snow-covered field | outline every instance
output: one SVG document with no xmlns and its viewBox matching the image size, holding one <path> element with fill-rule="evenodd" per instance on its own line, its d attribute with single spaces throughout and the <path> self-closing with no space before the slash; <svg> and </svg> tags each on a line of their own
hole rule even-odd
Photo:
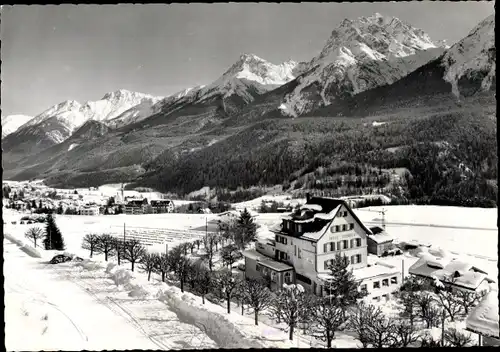
<svg viewBox="0 0 500 352">
<path fill-rule="evenodd" d="M 131 273 L 128 264 L 121 266 L 100 261 L 71 262 L 55 265 L 45 264 L 55 253 L 39 249 L 42 258 L 32 257 L 11 241 L 4 238 L 4 269 L 6 294 L 5 298 L 6 344 L 7 350 L 53 350 L 154 349 L 158 350 L 212 348 L 287 348 L 297 346 L 289 341 L 285 332 L 263 324 L 255 327 L 252 316 L 241 316 L 237 311 L 227 314 L 224 307 L 208 302 L 204 306 L 199 297 L 187 292 L 182 294 L 179 288 L 163 283 L 154 274 L 150 283 L 144 273 Z M 14 242 L 29 243 L 19 237 Z M 299 346 L 307 347 L 303 340 Z"/>
</svg>

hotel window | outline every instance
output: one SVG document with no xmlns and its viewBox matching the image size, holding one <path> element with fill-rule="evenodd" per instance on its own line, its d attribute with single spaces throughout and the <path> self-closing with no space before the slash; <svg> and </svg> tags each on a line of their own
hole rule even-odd
<svg viewBox="0 0 500 352">
<path fill-rule="evenodd" d="M 341 241 L 338 241 L 337 244 L 337 250 L 341 250 L 342 249 L 341 246 Z"/>
<path fill-rule="evenodd" d="M 291 273 L 289 272 L 285 272 L 284 277 L 284 279 L 285 283 L 290 284 L 292 282 Z"/>
<path fill-rule="evenodd" d="M 326 260 L 324 263 L 324 269 L 327 270 L 328 270 L 330 265 L 331 265 L 332 260 Z"/>
<path fill-rule="evenodd" d="M 342 249 L 348 249 L 348 240 L 343 240 L 342 243 L 343 241 Z"/>
<path fill-rule="evenodd" d="M 302 249 L 298 248 L 298 258 L 302 258 L 301 255 L 301 250 Z"/>
<path fill-rule="evenodd" d="M 297 247 L 295 244 L 294 249 L 294 255 L 297 256 Z"/>
<path fill-rule="evenodd" d="M 272 271 L 271 272 L 271 280 L 274 282 L 276 282 L 276 272 Z"/>
<path fill-rule="evenodd" d="M 361 240 L 362 239 L 358 238 L 354 241 L 356 241 L 356 247 L 361 247 Z"/>
<path fill-rule="evenodd" d="M 331 242 L 329 243 L 330 245 L 330 251 L 333 251 L 331 252 L 335 251 L 335 242 Z"/>
<path fill-rule="evenodd" d="M 379 289 L 380 287 L 380 282 L 378 281 L 374 282 L 373 283 L 373 288 L 375 289 Z"/>
<path fill-rule="evenodd" d="M 328 243 L 325 243 L 324 246 L 324 253 L 327 253 L 328 251 Z"/>
<path fill-rule="evenodd" d="M 335 227 L 335 232 L 340 232 L 340 227 L 341 226 L 337 225 Z"/>
<path fill-rule="evenodd" d="M 383 279 L 382 284 L 382 286 L 389 286 L 389 280 L 387 279 Z"/>
<path fill-rule="evenodd" d="M 367 286 L 366 284 L 362 284 L 360 287 L 361 291 L 363 292 L 367 292 Z"/>
<path fill-rule="evenodd" d="M 397 277 L 392 277 L 391 280 L 391 284 L 397 284 L 398 282 Z"/>
<path fill-rule="evenodd" d="M 344 217 L 347 217 L 348 212 L 346 211 L 344 211 Z"/>
<path fill-rule="evenodd" d="M 354 248 L 354 239 L 350 239 L 350 248 Z"/>
<path fill-rule="evenodd" d="M 380 297 L 373 297 L 373 300 L 379 302 L 380 302 Z"/>
<path fill-rule="evenodd" d="M 349 230 L 353 230 L 354 228 L 354 223 L 350 223 L 349 226 Z"/>
<path fill-rule="evenodd" d="M 336 231 L 335 232 L 335 228 L 336 227 L 332 226 L 330 228 L 331 233 L 335 233 Z"/>
<path fill-rule="evenodd" d="M 350 258 L 350 262 L 351 264 L 355 264 L 355 257 L 353 254 Z"/>
<path fill-rule="evenodd" d="M 356 254 L 356 263 L 361 263 L 362 259 L 362 255 L 360 254 Z"/>
<path fill-rule="evenodd" d="M 342 227 L 342 231 L 347 231 L 347 224 L 343 224 Z"/>
</svg>

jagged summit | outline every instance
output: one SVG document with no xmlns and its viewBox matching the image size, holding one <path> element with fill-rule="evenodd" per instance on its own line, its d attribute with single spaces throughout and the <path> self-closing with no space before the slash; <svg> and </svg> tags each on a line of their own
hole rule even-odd
<svg viewBox="0 0 500 352">
<path fill-rule="evenodd" d="M 392 83 L 425 64 L 443 54 L 445 47 L 442 42 L 433 42 L 423 30 L 414 27 L 394 17 L 384 16 L 377 13 L 368 17 L 360 17 L 354 20 L 348 19 L 343 20 L 338 27 L 333 30 L 321 52 L 308 63 L 303 66 L 302 72 L 306 72 L 301 78 L 298 86 L 289 94 L 285 98 L 279 109 L 286 115 L 296 116 L 322 106 L 326 106 L 332 103 L 337 94 L 354 94 L 383 85 Z"/>
</svg>

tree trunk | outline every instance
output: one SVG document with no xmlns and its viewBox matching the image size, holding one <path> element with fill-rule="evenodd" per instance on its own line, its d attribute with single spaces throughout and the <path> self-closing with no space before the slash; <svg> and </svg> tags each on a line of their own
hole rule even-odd
<svg viewBox="0 0 500 352">
<path fill-rule="evenodd" d="M 150 281 L 151 274 L 151 270 L 148 270 L 148 281 Z"/>
<path fill-rule="evenodd" d="M 258 311 L 256 310 L 254 311 L 255 325 L 258 325 Z"/>
<path fill-rule="evenodd" d="M 205 295 L 202 295 L 202 303 L 205 304 Z"/>
<path fill-rule="evenodd" d="M 241 306 L 241 314 L 244 315 L 244 305 L 242 301 Z"/>
<path fill-rule="evenodd" d="M 37 243 L 35 238 L 34 240 L 34 244 L 35 248 L 37 247 Z"/>
<path fill-rule="evenodd" d="M 230 295 L 227 295 L 227 310 L 229 314 L 230 312 Z"/>
<path fill-rule="evenodd" d="M 329 329 L 327 327 L 326 332 L 327 348 L 331 348 L 331 343 L 332 339 L 331 338 Z"/>
<path fill-rule="evenodd" d="M 132 260 L 131 263 L 131 270 L 134 271 L 134 267 L 135 261 Z"/>
<path fill-rule="evenodd" d="M 181 292 L 184 292 L 184 281 L 181 277 L 180 283 L 181 287 Z"/>
<path fill-rule="evenodd" d="M 104 251 L 105 257 L 105 261 L 108 261 L 108 251 L 106 250 Z"/>
<path fill-rule="evenodd" d="M 293 323 L 291 326 L 290 324 L 289 339 L 291 341 L 293 340 L 293 336 L 294 328 Z"/>
<path fill-rule="evenodd" d="M 165 276 L 166 272 L 164 271 L 161 272 L 162 276 L 162 282 L 165 282 Z"/>
<path fill-rule="evenodd" d="M 93 249 L 91 246 L 90 253 L 90 258 L 92 258 L 93 254 Z"/>
</svg>

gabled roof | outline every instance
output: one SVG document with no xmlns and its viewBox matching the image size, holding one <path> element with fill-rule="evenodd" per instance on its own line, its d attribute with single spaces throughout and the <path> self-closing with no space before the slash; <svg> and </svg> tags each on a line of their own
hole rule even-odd
<svg viewBox="0 0 500 352">
<path fill-rule="evenodd" d="M 491 337 L 500 338 L 499 325 L 499 319 L 498 290 L 492 289 L 486 295 L 483 299 L 471 312 L 467 318 L 466 323 L 466 329 L 473 332 L 482 334 L 482 335 Z"/>
<path fill-rule="evenodd" d="M 307 218 L 298 217 L 293 215 L 289 216 L 285 216 L 281 219 L 288 219 L 298 223 L 313 222 L 318 220 L 327 221 L 322 227 L 322 228 L 315 232 L 305 232 L 299 237 L 305 239 L 315 242 L 321 239 L 327 231 L 328 226 L 332 223 L 341 207 L 344 206 L 355 220 L 369 236 L 372 233 L 360 220 L 344 200 L 340 199 L 325 197 L 311 197 L 303 207 L 309 210 L 314 210 L 321 209 L 321 211 L 314 213 L 311 217 Z M 281 231 L 280 224 L 277 224 L 271 228 L 270 231 L 287 235 Z"/>
</svg>

